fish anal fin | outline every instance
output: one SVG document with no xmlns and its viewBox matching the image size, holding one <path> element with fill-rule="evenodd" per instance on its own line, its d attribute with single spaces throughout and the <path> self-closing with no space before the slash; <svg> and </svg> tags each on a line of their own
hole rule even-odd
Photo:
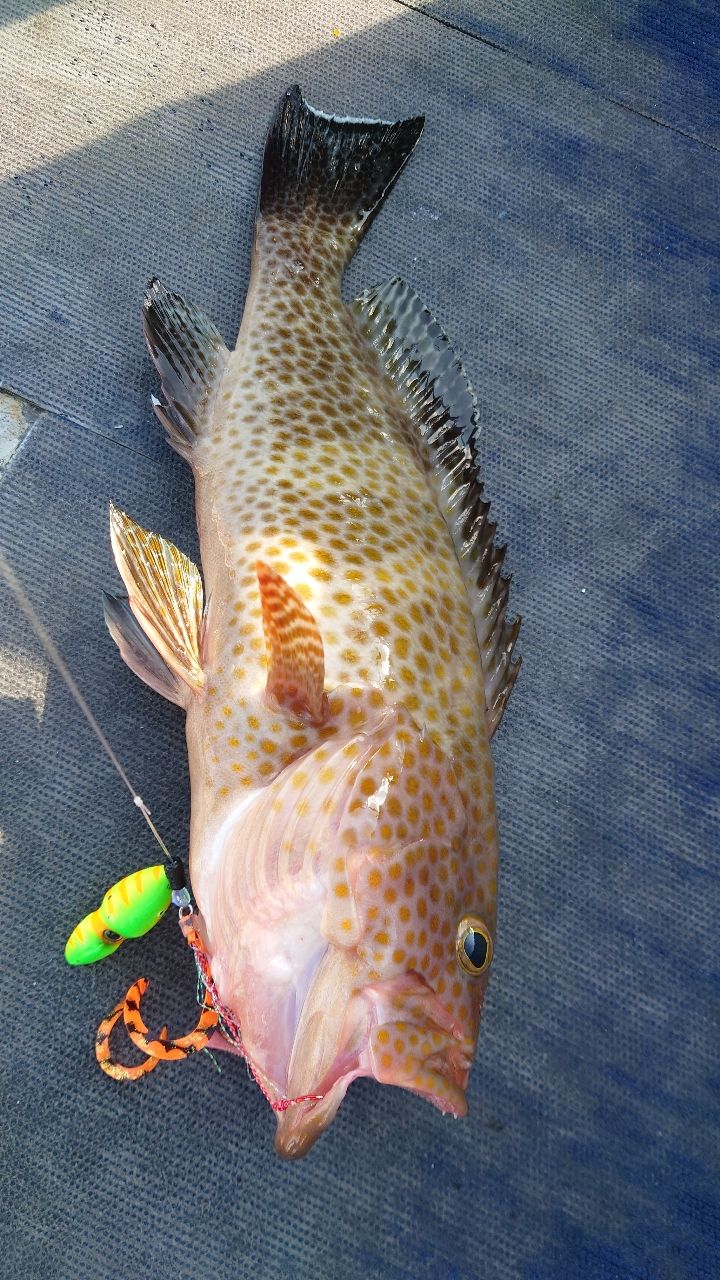
<svg viewBox="0 0 720 1280">
<path fill-rule="evenodd" d="M 506 548 L 495 543 L 496 525 L 491 519 L 479 475 L 478 444 L 479 430 L 477 401 L 461 363 L 438 321 L 409 286 L 396 278 L 381 286 L 369 290 L 354 301 L 353 311 L 362 332 L 402 398 L 415 432 L 415 441 L 430 484 L 449 531 L 465 583 L 482 660 L 488 728 L 491 735 L 497 730 L 520 667 L 512 657 L 520 623 L 506 618 L 510 578 L 501 572 Z"/>
<path fill-rule="evenodd" d="M 144 529 L 127 515 L 111 504 L 110 509 L 111 540 L 117 566 L 128 592 L 130 608 L 139 625 L 172 674 L 195 692 L 202 688 L 205 681 L 200 657 L 203 620 L 203 590 L 199 569 L 176 546 L 160 536 Z"/>
<path fill-rule="evenodd" d="M 165 430 L 168 441 L 181 456 L 189 460 L 196 437 L 202 434 L 210 418 L 216 394 L 229 354 L 217 329 L 201 311 L 178 294 L 171 291 L 154 278 L 147 287 L 144 302 L 144 330 L 148 349 L 159 374 L 166 405 L 153 397 L 152 402 L 157 416 Z"/>
<path fill-rule="evenodd" d="M 327 699 L 324 691 L 325 669 L 323 641 L 317 623 L 299 595 L 283 578 L 264 562 L 258 561 L 256 567 L 261 598 L 263 623 L 268 659 L 267 695 L 289 711 L 308 714 L 317 723 L 326 717 Z"/>
<path fill-rule="evenodd" d="M 130 608 L 126 597 L 118 597 L 103 593 L 104 614 L 107 627 L 126 664 L 141 680 L 156 692 L 179 706 L 184 706 L 186 701 L 184 687 L 159 653 Z"/>
</svg>

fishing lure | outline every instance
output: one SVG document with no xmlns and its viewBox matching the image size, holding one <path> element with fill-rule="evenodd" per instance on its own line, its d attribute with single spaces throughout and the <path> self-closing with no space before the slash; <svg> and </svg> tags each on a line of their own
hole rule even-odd
<svg viewBox="0 0 720 1280">
<path fill-rule="evenodd" d="M 113 1079 L 124 1081 L 135 1081 L 156 1068 L 161 1061 L 181 1060 L 206 1047 L 210 1036 L 217 1026 L 218 1018 L 209 992 L 206 988 L 197 1025 L 183 1037 L 167 1038 L 168 1027 L 164 1025 L 158 1037 L 151 1038 L 140 1012 L 140 1004 L 149 984 L 147 978 L 141 977 L 132 984 L 125 996 L 101 1022 L 96 1037 L 96 1058 L 102 1070 Z M 111 1034 L 121 1017 L 132 1043 L 146 1055 L 145 1061 L 135 1065 L 122 1064 L 111 1056 L 109 1041 Z"/>
<path fill-rule="evenodd" d="M 161 919 L 172 902 L 178 909 L 181 929 L 194 955 L 203 992 L 200 1015 L 196 1026 L 183 1037 L 168 1039 L 166 1025 L 153 1040 L 140 1014 L 140 1002 L 148 986 L 146 978 L 138 979 L 101 1023 L 95 1041 L 96 1058 L 102 1070 L 112 1078 L 124 1081 L 136 1080 L 154 1069 L 162 1061 L 181 1059 L 205 1047 L 215 1027 L 219 1024 L 226 1038 L 240 1047 L 240 1032 L 233 1022 L 220 1018 L 215 1009 L 216 993 L 202 943 L 193 923 L 194 915 L 181 859 L 173 859 L 153 821 L 151 813 L 131 781 L 77 685 L 74 678 L 12 568 L 0 548 L 0 577 L 7 585 L 40 642 L 143 817 L 169 863 L 137 870 L 114 884 L 103 897 L 100 907 L 86 916 L 72 932 L 65 946 L 65 960 L 74 967 L 97 962 L 114 953 L 125 940 L 144 936 Z M 109 1039 L 121 1017 L 134 1044 L 146 1054 L 146 1061 L 132 1066 L 117 1062 L 111 1055 Z"/>
<path fill-rule="evenodd" d="M 111 1078 L 122 1081 L 134 1081 L 153 1070 L 160 1062 L 159 1057 L 148 1056 L 145 1061 L 132 1066 L 116 1062 L 111 1056 L 109 1040 L 111 1033 L 125 1011 L 125 1000 L 120 1000 L 99 1026 L 95 1043 L 97 1061 L 103 1071 Z M 162 1027 L 161 1036 L 167 1035 L 167 1027 Z"/>
<path fill-rule="evenodd" d="M 114 953 L 126 939 L 144 937 L 164 915 L 171 903 L 172 889 L 164 867 L 160 864 L 137 871 L 120 880 L 107 891 L 99 908 L 85 916 L 72 932 L 65 946 L 65 959 L 72 966 L 91 964 Z"/>
<path fill-rule="evenodd" d="M 100 909 L 84 919 L 71 936 L 67 946 L 75 954 L 93 955 L 93 959 L 104 958 L 99 954 L 93 954 L 99 925 L 94 918 L 100 915 L 100 924 L 109 921 L 129 937 L 143 936 L 164 914 L 171 902 L 178 908 L 181 929 L 195 956 L 202 991 L 201 1010 L 196 1025 L 184 1036 L 168 1038 L 168 1027 L 164 1025 L 158 1036 L 152 1037 L 140 1011 L 142 999 L 149 985 L 145 977 L 138 978 L 100 1024 L 95 1041 L 96 1059 L 102 1070 L 114 1080 L 134 1081 L 151 1071 L 161 1062 L 181 1060 L 206 1047 L 221 1019 L 214 1005 L 212 984 L 208 973 L 204 973 L 198 958 L 203 946 L 193 924 L 194 914 L 182 862 L 175 858 L 168 867 L 151 867 L 124 878 L 109 890 Z M 146 1055 L 146 1061 L 132 1066 L 120 1062 L 110 1052 L 110 1037 L 121 1018 L 131 1042 Z M 116 949 L 125 938 L 108 942 L 101 937 L 98 945 Z M 79 930 L 83 935 L 79 943 L 73 943 Z M 74 959 L 70 963 L 87 963 L 91 961 Z M 116 937 L 115 931 L 104 928 L 104 933 L 110 932 Z"/>
</svg>

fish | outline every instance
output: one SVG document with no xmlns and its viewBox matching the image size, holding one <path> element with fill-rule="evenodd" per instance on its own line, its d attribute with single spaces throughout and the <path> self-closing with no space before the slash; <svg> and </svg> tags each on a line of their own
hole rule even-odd
<svg viewBox="0 0 720 1280">
<path fill-rule="evenodd" d="M 243 1053 L 276 1114 L 275 1148 L 283 1158 L 302 1157 L 332 1122 L 352 1080 L 365 1076 L 409 1091 L 456 1118 L 463 1115 L 495 939 L 498 841 L 491 739 L 500 723 L 521 664 L 514 653 L 520 622 L 508 613 L 509 580 L 480 477 L 478 406 L 464 370 L 440 322 L 398 276 L 345 303 L 341 291 L 344 270 L 415 148 L 424 126 L 423 116 L 392 122 L 332 116 L 310 106 L 296 85 L 284 94 L 266 136 L 248 290 L 234 350 L 198 308 L 154 278 L 144 299 L 144 335 L 162 387 L 152 403 L 170 444 L 193 470 L 202 573 L 180 549 L 111 504 L 109 535 L 126 594 L 106 597 L 106 621 L 124 659 L 143 681 L 185 711 L 191 788 L 189 868 L 199 927 L 219 999 L 241 1029 Z"/>
</svg>

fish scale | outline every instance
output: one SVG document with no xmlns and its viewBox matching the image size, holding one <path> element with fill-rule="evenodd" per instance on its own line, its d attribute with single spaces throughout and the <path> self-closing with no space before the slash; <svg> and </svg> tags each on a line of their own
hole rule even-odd
<svg viewBox="0 0 720 1280">
<path fill-rule="evenodd" d="M 242 1027 L 244 1050 L 279 1110 L 276 1146 L 283 1155 L 300 1156 L 331 1120 L 351 1080 L 364 1074 L 414 1090 L 445 1111 L 461 1114 L 487 978 L 482 964 L 475 974 L 462 938 L 487 937 L 477 953 L 491 957 L 497 890 L 497 835 L 490 739 L 503 713 L 519 664 L 511 660 L 518 626 L 505 620 L 508 586 L 478 475 L 475 396 L 439 324 L 403 282 L 393 281 L 346 306 L 340 294 L 343 269 L 419 138 L 423 121 L 380 122 L 337 119 L 315 111 L 295 88 L 283 97 L 266 146 L 247 301 L 234 352 L 197 308 L 153 281 L 145 302 L 145 336 L 161 377 L 164 400 L 153 402 L 171 443 L 193 468 L 204 583 L 179 550 L 115 510 L 112 543 L 130 599 L 112 602 L 109 622 L 126 660 L 149 684 L 186 708 L 192 795 L 190 867 L 202 930 L 219 996 Z"/>
</svg>

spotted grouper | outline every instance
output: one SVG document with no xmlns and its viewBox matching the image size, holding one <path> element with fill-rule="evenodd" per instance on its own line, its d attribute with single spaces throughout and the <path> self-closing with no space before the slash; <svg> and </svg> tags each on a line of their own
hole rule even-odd
<svg viewBox="0 0 720 1280">
<path fill-rule="evenodd" d="M 154 406 L 171 444 L 193 467 L 203 575 L 178 548 L 112 507 L 110 536 L 128 596 L 107 600 L 109 626 L 127 662 L 146 683 L 185 709 L 192 793 L 190 872 L 201 932 L 219 999 L 241 1028 L 243 1052 L 277 1114 L 276 1149 L 286 1157 L 302 1156 L 333 1119 L 351 1081 L 362 1075 L 412 1091 L 453 1116 L 463 1115 L 495 930 L 498 847 L 491 744 L 520 666 L 512 655 L 520 621 L 507 619 L 508 580 L 478 476 L 476 400 L 442 327 L 406 283 L 396 278 L 345 304 L 340 293 L 343 271 L 421 136 L 422 117 L 397 122 L 336 118 L 311 108 L 295 87 L 282 98 L 265 147 L 248 294 L 236 348 L 230 351 L 204 314 L 154 279 L 144 300 L 145 333 L 164 393 Z"/>
</svg>

